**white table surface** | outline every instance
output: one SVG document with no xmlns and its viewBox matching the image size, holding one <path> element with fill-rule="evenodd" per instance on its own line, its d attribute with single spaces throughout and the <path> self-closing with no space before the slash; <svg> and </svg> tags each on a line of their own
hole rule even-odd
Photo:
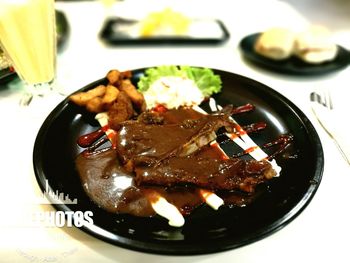
<svg viewBox="0 0 350 263">
<path fill-rule="evenodd" d="M 58 55 L 58 70 L 57 83 L 68 93 L 104 76 L 109 69 L 116 68 L 122 70 L 165 64 L 183 64 L 216 68 L 244 75 L 259 81 L 278 91 L 295 103 L 308 117 L 314 125 L 319 135 L 324 149 L 325 163 L 323 178 L 320 187 L 308 207 L 295 219 L 281 230 L 261 240 L 237 249 L 208 255 L 190 256 L 166 256 L 143 253 L 122 248 L 106 243 L 88 235 L 77 228 L 57 228 L 31 225 L 30 215 L 34 212 L 54 210 L 49 206 L 36 204 L 33 200 L 41 194 L 35 178 L 32 166 L 32 154 L 35 137 L 44 119 L 62 97 L 56 97 L 35 103 L 31 110 L 19 108 L 18 103 L 22 82 L 15 80 L 0 88 L 1 149 L 0 154 L 0 194 L 2 202 L 2 212 L 0 218 L 0 262 L 179 262 L 268 262 L 349 262 L 350 217 L 349 200 L 350 169 L 331 139 L 318 123 L 312 114 L 308 100 L 311 90 L 318 86 L 330 86 L 338 101 L 347 102 L 349 98 L 348 83 L 349 68 L 329 75 L 309 78 L 288 76 L 269 72 L 247 64 L 242 59 L 237 45 L 243 36 L 274 26 L 287 26 L 299 28 L 307 24 L 308 20 L 287 3 L 273 0 L 240 1 L 236 3 L 222 0 L 211 1 L 173 1 L 173 7 L 195 16 L 220 18 L 230 30 L 231 38 L 226 44 L 218 46 L 184 47 L 107 47 L 97 37 L 104 18 L 105 11 L 98 2 L 57 2 L 57 9 L 64 11 L 71 25 L 71 32 L 67 48 Z M 130 16 L 140 16 L 142 11 L 146 12 L 153 1 L 129 0 L 114 6 L 114 12 Z M 349 37 L 350 27 L 330 28 L 337 43 L 350 49 Z M 348 120 L 343 122 L 342 128 L 349 128 Z M 159 7 L 168 3 L 163 1 L 158 1 Z M 127 5 L 132 5 L 135 9 L 130 11 Z M 344 108 L 343 114 L 350 112 Z M 143 8 L 137 8 L 143 3 Z"/>
</svg>

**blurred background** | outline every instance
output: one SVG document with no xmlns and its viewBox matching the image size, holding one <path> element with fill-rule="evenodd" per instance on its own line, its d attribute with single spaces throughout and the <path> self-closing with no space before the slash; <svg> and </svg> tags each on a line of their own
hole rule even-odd
<svg viewBox="0 0 350 263">
<path fill-rule="evenodd" d="M 337 31 L 345 29 L 349 29 L 350 25 L 350 1 L 346 0 L 305 0 L 301 1 L 295 0 L 282 0 L 292 5 L 295 9 L 306 17 L 310 22 L 315 23 L 321 23 L 327 26 L 331 30 Z"/>
</svg>

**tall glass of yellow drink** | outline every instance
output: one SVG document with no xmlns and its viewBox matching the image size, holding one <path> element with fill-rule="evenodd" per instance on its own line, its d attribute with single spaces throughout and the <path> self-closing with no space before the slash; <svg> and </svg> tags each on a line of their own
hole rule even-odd
<svg viewBox="0 0 350 263">
<path fill-rule="evenodd" d="M 12 62 L 16 72 L 25 83 L 27 88 L 27 95 L 31 96 L 37 94 L 44 93 L 44 89 L 52 89 L 52 84 L 55 78 L 56 58 L 56 30 L 54 0 L 0 0 L 0 43 L 1 47 L 9 57 Z"/>
</svg>

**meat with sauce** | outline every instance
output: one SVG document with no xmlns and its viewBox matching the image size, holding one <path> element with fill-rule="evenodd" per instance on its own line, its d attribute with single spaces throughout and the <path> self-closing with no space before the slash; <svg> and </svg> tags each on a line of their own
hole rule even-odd
<svg viewBox="0 0 350 263">
<path fill-rule="evenodd" d="M 195 118 L 184 118 L 180 115 L 177 122 L 174 114 L 164 114 L 162 124 L 154 124 L 154 120 L 149 116 L 141 121 L 129 121 L 122 123 L 117 139 L 118 143 L 116 148 L 119 158 L 129 171 L 134 171 L 136 175 L 135 180 L 137 185 L 155 185 L 170 186 L 190 184 L 213 190 L 232 190 L 237 189 L 252 193 L 256 186 L 274 176 L 275 172 L 268 161 L 244 160 L 236 158 L 225 159 L 204 154 L 210 142 L 215 140 L 217 131 L 222 127 L 229 131 L 233 124 L 229 117 L 229 111 L 224 111 L 210 115 L 206 115 L 190 112 L 184 115 L 195 115 Z M 182 109 L 178 113 L 183 114 L 187 111 Z M 156 119 L 160 118 L 158 113 Z"/>
</svg>

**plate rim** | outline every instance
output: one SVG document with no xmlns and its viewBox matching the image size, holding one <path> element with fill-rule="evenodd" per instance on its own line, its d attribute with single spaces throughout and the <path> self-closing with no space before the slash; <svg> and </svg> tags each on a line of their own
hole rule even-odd
<svg viewBox="0 0 350 263">
<path fill-rule="evenodd" d="M 295 104 L 278 92 L 258 81 L 235 73 L 222 70 L 213 69 L 217 75 L 221 73 L 231 75 L 250 82 L 258 83 L 261 89 L 273 94 L 283 101 L 303 123 L 307 128 L 307 132 L 317 136 L 308 137 L 313 143 L 312 145 L 317 156 L 315 157 L 316 163 L 312 178 L 317 182 L 308 184 L 307 191 L 303 193 L 302 198 L 287 212 L 262 231 L 260 230 L 252 235 L 239 242 L 234 242 L 230 239 L 218 240 L 214 240 L 220 244 L 220 249 L 216 245 L 214 249 L 211 244 L 201 244 L 201 247 L 194 246 L 194 244 L 169 244 L 165 241 L 159 242 L 152 247 L 147 241 L 141 241 L 121 236 L 103 229 L 99 226 L 88 227 L 84 226 L 78 228 L 90 235 L 111 244 L 127 249 L 154 254 L 169 255 L 200 255 L 220 252 L 244 246 L 258 241 L 271 235 L 287 225 L 301 213 L 308 205 L 314 197 L 321 182 L 324 168 L 324 155 L 321 142 L 317 132 L 311 122 L 307 117 Z M 45 181 L 46 177 L 42 165 L 35 162 L 42 153 L 42 147 L 47 129 L 51 124 L 61 113 L 68 105 L 68 96 L 58 104 L 50 113 L 44 121 L 37 134 L 34 145 L 33 154 L 33 167 L 36 180 L 42 192 L 45 192 Z M 106 80 L 106 78 L 102 78 L 84 86 L 76 91 L 88 89 Z M 67 205 L 61 204 L 50 204 L 58 211 L 72 211 Z M 131 71 L 136 74 L 143 73 L 146 68 L 140 68 Z M 105 235 L 109 233 L 108 237 Z"/>
</svg>

